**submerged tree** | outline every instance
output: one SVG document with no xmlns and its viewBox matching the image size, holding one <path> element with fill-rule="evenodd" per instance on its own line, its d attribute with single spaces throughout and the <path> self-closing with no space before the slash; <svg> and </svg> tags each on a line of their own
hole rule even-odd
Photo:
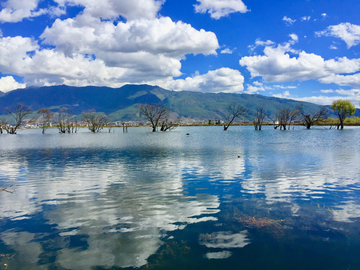
<svg viewBox="0 0 360 270">
<path fill-rule="evenodd" d="M 12 125 L 6 124 L 5 127 L 7 133 L 12 134 L 16 134 L 16 130 L 21 126 L 26 116 L 32 113 L 33 111 L 29 106 L 23 103 L 18 103 L 10 107 L 5 109 L 7 114 L 11 116 L 12 117 L 14 121 Z M 30 123 L 32 121 L 35 119 L 31 119 Z"/>
<path fill-rule="evenodd" d="M 94 133 L 99 132 L 108 124 L 108 119 L 106 115 L 97 113 L 93 110 L 94 111 L 86 112 L 82 113 L 82 120 L 88 124 L 88 129 L 92 132 Z"/>
<path fill-rule="evenodd" d="M 327 108 L 325 107 L 321 107 L 319 110 L 312 114 L 305 112 L 304 111 L 302 105 L 301 106 L 299 110 L 302 118 L 302 120 L 306 128 L 309 129 L 314 125 L 318 123 L 319 121 L 324 119 L 328 117 L 329 113 Z"/>
<path fill-rule="evenodd" d="M 278 125 L 274 127 L 275 129 L 279 127 L 282 129 L 286 130 L 286 129 L 288 125 L 288 129 L 290 129 L 291 124 L 297 119 L 300 113 L 300 110 L 296 108 L 292 110 L 289 108 L 281 107 L 278 111 L 276 115 L 277 121 L 278 119 Z"/>
<path fill-rule="evenodd" d="M 58 128 L 60 133 L 76 133 L 77 131 L 76 120 L 74 115 L 72 115 L 71 110 L 65 107 L 61 107 L 63 108 L 60 108 L 57 114 Z"/>
<path fill-rule="evenodd" d="M 351 116 L 355 113 L 356 109 L 354 105 L 348 100 L 343 100 L 339 99 L 339 100 L 334 101 L 331 106 L 332 110 L 337 114 L 340 122 L 340 126 L 342 130 L 344 127 L 344 121 L 347 116 Z M 339 125 L 338 128 L 339 130 Z"/>
<path fill-rule="evenodd" d="M 139 107 L 140 112 L 141 116 L 145 117 L 150 123 L 152 127 L 152 132 L 156 132 L 158 126 L 161 126 L 161 131 L 165 131 L 170 130 L 176 127 L 176 125 L 171 122 L 169 122 L 169 114 L 170 112 L 167 106 L 163 103 L 158 103 L 156 104 L 140 104 Z"/>
<path fill-rule="evenodd" d="M 42 134 L 44 134 L 46 129 L 49 128 L 54 116 L 54 113 L 49 110 L 50 109 L 42 108 L 37 111 L 38 114 L 41 114 L 40 118 L 42 126 Z"/>
<path fill-rule="evenodd" d="M 248 108 L 244 106 L 236 104 L 237 103 L 231 103 L 227 108 L 228 113 L 226 116 L 226 120 L 224 126 L 224 131 L 226 131 L 233 122 L 233 121 L 241 116 L 245 116 L 248 115 Z"/>
<path fill-rule="evenodd" d="M 253 122 L 256 131 L 257 130 L 261 130 L 262 126 L 263 123 L 266 116 L 268 112 L 265 108 L 265 106 L 263 105 L 261 105 L 257 107 L 254 115 Z"/>
</svg>

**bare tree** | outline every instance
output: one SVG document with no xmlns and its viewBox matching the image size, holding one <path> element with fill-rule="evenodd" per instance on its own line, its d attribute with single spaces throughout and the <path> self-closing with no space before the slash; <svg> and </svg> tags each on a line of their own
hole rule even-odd
<svg viewBox="0 0 360 270">
<path fill-rule="evenodd" d="M 268 112 L 265 108 L 265 106 L 263 105 L 261 105 L 256 108 L 256 113 L 255 111 L 253 122 L 256 131 L 257 130 L 261 130 L 262 126 L 263 123 L 266 116 Z"/>
<path fill-rule="evenodd" d="M 108 120 L 106 115 L 97 113 L 93 110 L 89 112 L 84 112 L 82 113 L 82 117 L 83 121 L 87 123 L 88 127 L 89 130 L 94 133 L 100 132 L 104 127 L 104 126 L 108 124 Z"/>
<path fill-rule="evenodd" d="M 38 114 L 41 114 L 40 118 L 42 126 L 42 134 L 44 134 L 46 129 L 49 128 L 51 123 L 54 116 L 54 113 L 49 110 L 50 109 L 42 108 L 37 111 Z"/>
<path fill-rule="evenodd" d="M 65 107 L 61 107 L 63 108 L 60 108 L 57 114 L 58 128 L 60 133 L 76 133 L 77 131 L 76 120 L 74 121 L 75 116 L 73 114 L 72 116 L 71 110 Z"/>
<path fill-rule="evenodd" d="M 157 103 L 159 104 L 140 104 L 139 108 L 140 112 L 140 114 L 148 120 L 151 124 L 152 128 L 152 132 L 156 132 L 157 131 L 157 127 L 161 125 L 161 131 L 171 130 L 171 128 L 170 128 L 172 124 L 168 121 L 169 114 L 169 110 L 167 106 L 166 105 L 162 103 Z"/>
<path fill-rule="evenodd" d="M 168 131 L 172 130 L 178 126 L 179 125 L 169 121 L 169 117 L 166 117 L 165 120 L 164 119 L 161 123 L 161 126 L 160 131 Z"/>
<path fill-rule="evenodd" d="M 300 111 L 296 108 L 292 110 L 290 108 L 286 108 L 282 107 L 278 110 L 278 112 L 276 116 L 278 121 L 278 125 L 274 128 L 280 127 L 280 129 L 282 129 L 286 130 L 286 127 L 287 125 L 290 130 L 290 127 L 293 121 L 295 121 L 298 117 L 300 113 Z"/>
<path fill-rule="evenodd" d="M 302 118 L 303 123 L 304 121 L 304 127 L 305 125 L 307 129 L 310 129 L 311 127 L 312 126 L 319 122 L 319 121 L 328 117 L 329 113 L 328 109 L 325 107 L 321 107 L 319 110 L 312 114 L 304 112 L 303 110 L 303 106 L 301 105 L 300 109 L 300 113 Z"/>
<path fill-rule="evenodd" d="M 228 112 L 224 126 L 224 131 L 226 131 L 233 122 L 233 121 L 241 116 L 245 116 L 248 115 L 248 108 L 244 106 L 236 104 L 237 103 L 231 103 L 227 108 Z"/>
<path fill-rule="evenodd" d="M 32 113 L 33 112 L 31 108 L 27 105 L 23 103 L 17 103 L 10 108 L 6 108 L 6 113 L 12 117 L 14 121 L 13 122 L 11 126 L 7 124 L 5 128 L 8 134 L 16 134 L 16 130 L 21 126 L 26 116 Z M 32 121 L 35 119 L 31 119 Z"/>
</svg>

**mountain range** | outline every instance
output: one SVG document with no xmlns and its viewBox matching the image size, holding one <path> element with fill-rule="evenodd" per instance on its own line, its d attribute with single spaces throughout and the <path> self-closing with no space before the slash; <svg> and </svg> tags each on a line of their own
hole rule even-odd
<svg viewBox="0 0 360 270">
<path fill-rule="evenodd" d="M 249 115 L 247 119 L 251 120 L 257 106 L 263 104 L 268 111 L 268 118 L 272 118 L 280 107 L 288 107 L 293 108 L 301 104 L 306 112 L 312 113 L 319 109 L 319 105 L 287 99 L 283 99 L 253 94 L 207 93 L 184 91 L 172 91 L 166 90 L 157 86 L 143 85 L 126 85 L 120 88 L 98 87 L 94 86 L 80 87 L 76 87 L 62 85 L 58 86 L 36 87 L 31 87 L 24 89 L 19 89 L 4 93 L 0 92 L 0 114 L 4 113 L 6 107 L 10 107 L 17 103 L 22 102 L 29 106 L 35 111 L 43 108 L 47 108 L 55 112 L 62 107 L 69 107 L 74 114 L 80 114 L 86 111 L 93 110 L 107 114 L 113 121 L 122 120 L 139 120 L 138 105 L 142 103 L 156 103 L 163 102 L 167 104 L 172 112 L 172 118 L 181 119 L 193 119 L 197 120 L 216 119 L 223 119 L 228 111 L 226 109 L 229 104 L 234 102 L 249 108 Z M 358 109 L 356 115 L 360 115 Z"/>
</svg>

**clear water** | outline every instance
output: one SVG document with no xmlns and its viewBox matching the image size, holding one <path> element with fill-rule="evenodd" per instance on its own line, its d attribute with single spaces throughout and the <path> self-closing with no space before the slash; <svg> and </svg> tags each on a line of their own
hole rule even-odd
<svg viewBox="0 0 360 270">
<path fill-rule="evenodd" d="M 148 128 L 130 128 L 127 134 L 118 129 L 113 133 L 92 134 L 85 129 L 76 134 L 58 134 L 56 130 L 48 130 L 44 136 L 40 130 L 25 130 L 16 135 L 0 134 L 0 239 L 0 269 L 118 269 L 122 268 L 165 269 L 360 269 L 360 129 L 347 127 L 342 131 L 321 128 L 280 131 L 267 127 L 261 132 L 254 131 L 252 127 L 231 127 L 225 132 L 219 127 L 182 127 L 166 133 L 152 133 Z"/>
</svg>

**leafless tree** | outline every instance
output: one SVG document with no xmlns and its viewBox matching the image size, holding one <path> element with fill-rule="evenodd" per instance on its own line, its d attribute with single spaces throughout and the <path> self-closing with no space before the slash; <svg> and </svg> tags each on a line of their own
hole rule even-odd
<svg viewBox="0 0 360 270">
<path fill-rule="evenodd" d="M 23 103 L 17 103 L 10 108 L 6 108 L 6 113 L 12 117 L 14 121 L 13 121 L 12 125 L 6 125 L 5 130 L 6 128 L 7 133 L 12 134 L 16 134 L 17 129 L 21 126 L 26 116 L 32 113 L 33 112 L 31 108 L 27 105 Z M 31 121 L 35 120 L 32 117 Z"/>
<path fill-rule="evenodd" d="M 75 116 L 73 114 L 72 116 L 71 110 L 65 107 L 61 107 L 63 108 L 60 108 L 57 114 L 58 128 L 60 133 L 76 133 L 77 131 L 76 120 L 74 121 Z"/>
<path fill-rule="evenodd" d="M 226 120 L 224 126 L 224 131 L 226 131 L 233 122 L 233 121 L 241 116 L 245 116 L 248 115 L 248 108 L 244 106 L 236 104 L 237 103 L 232 103 L 227 107 L 228 115 L 227 113 Z"/>
<path fill-rule="evenodd" d="M 41 114 L 40 118 L 42 125 L 42 134 L 44 134 L 46 129 L 49 128 L 54 116 L 54 113 L 49 110 L 50 109 L 42 108 L 37 111 L 38 114 Z"/>
<path fill-rule="evenodd" d="M 94 133 L 100 132 L 104 127 L 104 126 L 108 124 L 108 120 L 106 115 L 97 113 L 93 110 L 89 112 L 84 112 L 82 113 L 82 117 L 83 121 L 87 123 L 88 127 L 89 130 Z"/>
<path fill-rule="evenodd" d="M 278 121 L 278 125 L 274 128 L 280 127 L 280 129 L 282 129 L 286 130 L 286 127 L 287 125 L 289 130 L 293 121 L 295 121 L 298 117 L 300 113 L 299 109 L 296 108 L 292 110 L 293 109 L 281 107 L 278 111 L 276 117 Z"/>
<path fill-rule="evenodd" d="M 265 108 L 265 106 L 263 105 L 261 105 L 256 108 L 256 113 L 255 111 L 253 122 L 256 131 L 257 130 L 261 130 L 262 126 L 263 123 L 266 116 L 268 112 Z"/>
<path fill-rule="evenodd" d="M 158 126 L 161 126 L 161 131 L 165 131 L 173 129 L 171 128 L 173 124 L 169 122 L 169 115 L 170 111 L 166 105 L 162 103 L 157 103 L 159 104 L 140 104 L 139 106 L 140 114 L 148 120 L 151 124 L 152 128 L 152 132 L 156 132 Z"/>
<path fill-rule="evenodd" d="M 178 125 L 174 123 L 169 121 L 168 116 L 161 122 L 161 126 L 160 131 L 170 131 L 176 128 Z"/>
<path fill-rule="evenodd" d="M 303 107 L 301 104 L 300 110 L 299 108 L 302 119 L 303 123 L 304 121 L 304 127 L 305 125 L 307 129 L 309 129 L 315 124 L 319 122 L 319 121 L 328 117 L 329 113 L 328 109 L 325 107 L 321 107 L 319 110 L 312 114 L 305 112 L 304 113 Z"/>
</svg>

